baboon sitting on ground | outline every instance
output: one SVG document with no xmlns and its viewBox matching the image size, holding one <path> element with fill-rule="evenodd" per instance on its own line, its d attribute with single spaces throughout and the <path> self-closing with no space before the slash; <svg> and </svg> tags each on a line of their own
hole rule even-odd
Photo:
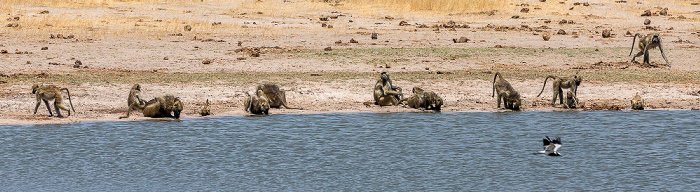
<svg viewBox="0 0 700 192">
<path fill-rule="evenodd" d="M 644 106 L 645 104 L 643 99 L 637 92 L 636 94 L 631 100 L 631 105 L 633 110 L 644 110 Z"/>
<path fill-rule="evenodd" d="M 35 94 L 36 98 L 36 103 L 34 111 L 34 115 L 36 115 L 39 106 L 40 106 L 42 99 L 45 104 L 51 117 L 53 117 L 53 114 L 51 110 L 50 106 L 48 102 L 50 100 L 54 100 L 54 107 L 56 111 L 58 117 L 63 117 L 61 113 L 60 109 L 68 111 L 68 116 L 70 116 L 71 112 L 68 108 L 63 105 L 63 98 L 59 91 L 65 90 L 68 96 L 69 101 L 71 108 L 75 112 L 74 108 L 72 104 L 71 96 L 67 88 L 60 88 L 54 85 L 41 86 L 35 83 L 32 87 L 32 94 Z"/>
<path fill-rule="evenodd" d="M 393 85 L 388 73 L 382 72 L 379 80 L 376 82 L 374 90 L 374 96 L 375 104 L 382 106 L 397 105 L 403 98 L 402 89 L 399 87 Z"/>
<path fill-rule="evenodd" d="M 127 100 L 128 107 L 126 116 L 123 116 L 119 117 L 120 119 L 129 117 L 132 110 L 142 111 L 144 109 L 146 101 L 142 99 L 141 92 L 141 86 L 138 84 L 134 84 L 131 89 L 128 97 Z"/>
<path fill-rule="evenodd" d="M 209 104 L 210 104 L 208 99 L 207 98 L 205 105 L 201 107 L 200 111 L 200 115 L 202 116 L 206 116 L 211 115 L 211 110 Z"/>
<path fill-rule="evenodd" d="M 564 103 L 564 107 L 568 109 L 572 109 L 579 108 L 580 106 L 579 101 L 575 94 L 570 91 L 568 91 L 566 97 L 566 102 Z"/>
<path fill-rule="evenodd" d="M 143 110 L 144 117 L 150 117 L 154 118 L 163 117 L 171 117 L 177 119 L 179 119 L 182 110 L 184 106 L 180 99 L 171 95 L 166 95 L 161 97 L 157 97 L 147 102 Z"/>
</svg>

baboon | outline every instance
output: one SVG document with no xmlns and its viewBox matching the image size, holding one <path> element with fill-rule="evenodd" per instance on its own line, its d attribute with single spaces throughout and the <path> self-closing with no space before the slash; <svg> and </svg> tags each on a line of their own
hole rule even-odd
<svg viewBox="0 0 700 192">
<path fill-rule="evenodd" d="M 519 94 L 510 84 L 507 80 L 505 80 L 499 72 L 495 72 L 494 79 L 492 83 L 493 88 L 492 91 L 492 97 L 494 97 L 494 93 L 497 93 L 498 96 L 497 101 L 497 108 L 501 109 L 500 108 L 501 102 L 503 102 L 504 108 L 514 110 L 519 110 L 521 105 L 522 101 Z"/>
<path fill-rule="evenodd" d="M 399 87 L 393 86 L 390 76 L 386 72 L 382 72 L 380 78 L 375 85 L 374 92 L 374 96 L 375 104 L 382 106 L 397 105 L 403 98 L 402 89 Z"/>
<path fill-rule="evenodd" d="M 427 92 L 422 89 L 418 87 L 413 87 L 413 95 L 407 98 L 402 99 L 400 102 L 405 104 L 412 108 L 421 109 L 440 111 L 443 104 L 443 99 L 433 92 Z"/>
<path fill-rule="evenodd" d="M 123 116 L 119 117 L 120 119 L 129 117 L 132 110 L 136 110 L 143 111 L 144 108 L 146 104 L 146 101 L 142 99 L 141 92 L 141 86 L 138 84 L 134 84 L 131 89 L 128 97 L 127 100 L 128 107 L 126 116 Z"/>
<path fill-rule="evenodd" d="M 284 90 L 280 90 L 279 86 L 276 84 L 262 84 L 257 87 L 257 90 L 262 90 L 269 102 L 269 106 L 272 108 L 279 108 L 283 106 L 288 109 L 300 109 L 298 108 L 294 108 L 288 107 L 286 99 L 285 91 Z"/>
<path fill-rule="evenodd" d="M 638 45 L 640 51 L 632 58 L 631 62 L 635 63 L 635 58 L 639 56 L 644 56 L 644 63 L 649 64 L 649 50 L 658 47 L 665 61 L 669 68 L 671 67 L 665 55 L 662 45 L 661 39 L 659 33 L 652 33 L 645 36 L 642 36 L 638 33 L 636 33 L 633 38 L 633 42 L 630 53 L 630 57 L 632 53 L 634 48 L 634 43 L 638 35 L 640 38 Z"/>
<path fill-rule="evenodd" d="M 49 105 L 48 100 L 54 100 L 54 107 L 56 111 L 58 117 L 63 117 L 59 109 L 62 109 L 68 111 L 68 116 L 70 116 L 71 112 L 68 108 L 63 105 L 63 98 L 59 91 L 65 90 L 68 96 L 69 102 L 72 110 L 75 112 L 69 91 L 67 88 L 60 88 L 54 85 L 45 85 L 47 86 L 35 84 L 32 87 L 32 94 L 35 94 L 36 98 L 36 103 L 34 113 L 35 116 L 40 105 L 42 100 L 45 104 L 51 117 L 53 117 L 53 114 Z"/>
<path fill-rule="evenodd" d="M 539 93 L 537 97 L 539 97 L 542 93 L 546 85 L 547 80 L 550 78 L 554 79 L 553 86 L 552 85 L 553 91 L 553 98 L 551 104 L 553 107 L 555 104 L 556 100 L 558 96 L 560 100 L 560 104 L 563 104 L 564 97 L 563 93 L 563 89 L 569 89 L 569 91 L 573 91 L 574 96 L 578 95 L 577 94 L 577 87 L 581 85 L 580 84 L 582 81 L 582 77 L 577 75 L 574 75 L 574 77 L 570 79 L 568 78 L 561 78 L 556 76 L 551 75 L 547 76 L 544 82 L 543 87 L 540 93 Z"/>
<path fill-rule="evenodd" d="M 644 101 L 641 96 L 637 93 L 636 94 L 631 100 L 631 105 L 633 110 L 644 110 L 644 105 L 645 105 Z"/>
<path fill-rule="evenodd" d="M 244 100 L 244 110 L 253 114 L 262 114 L 269 115 L 270 104 L 269 103 L 263 91 L 261 90 L 257 90 L 256 95 L 249 96 L 249 97 Z"/>
<path fill-rule="evenodd" d="M 579 108 L 580 106 L 579 101 L 575 94 L 570 91 L 568 91 L 566 97 L 566 101 L 564 107 L 568 109 L 570 109 Z"/>
<path fill-rule="evenodd" d="M 178 97 L 174 97 L 173 95 L 164 95 L 166 96 L 157 97 L 147 102 L 143 110 L 144 117 L 150 117 L 154 118 L 163 117 L 173 117 L 171 118 L 179 119 L 181 112 L 183 109 L 183 104 Z"/>
<path fill-rule="evenodd" d="M 208 99 L 207 98 L 205 105 L 200 108 L 200 115 L 202 116 L 206 116 L 211 115 L 211 112 L 209 104 L 210 104 Z"/>
</svg>

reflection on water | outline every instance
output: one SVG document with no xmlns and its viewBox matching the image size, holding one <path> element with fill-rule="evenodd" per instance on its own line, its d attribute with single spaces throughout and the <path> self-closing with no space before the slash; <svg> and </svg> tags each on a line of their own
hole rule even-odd
<svg viewBox="0 0 700 192">
<path fill-rule="evenodd" d="M 352 114 L 276 115 L 265 117 L 218 117 L 178 121 L 99 122 L 62 125 L 38 125 L 0 126 L 0 185 L 3 191 L 209 191 L 213 190 L 294 191 L 354 191 L 479 190 L 520 191 L 563 190 L 569 191 L 590 190 L 642 189 L 656 191 L 697 190 L 700 182 L 699 111 L 656 111 L 622 112 L 550 112 L 404 113 L 383 114 L 363 113 Z M 531 154 L 541 149 L 541 140 L 545 135 L 562 137 L 563 146 L 559 151 L 564 156 L 552 157 Z"/>
</svg>

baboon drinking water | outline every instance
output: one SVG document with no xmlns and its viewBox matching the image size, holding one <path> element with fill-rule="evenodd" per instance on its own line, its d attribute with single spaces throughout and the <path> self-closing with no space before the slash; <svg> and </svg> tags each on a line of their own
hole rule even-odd
<svg viewBox="0 0 700 192">
<path fill-rule="evenodd" d="M 421 109 L 440 111 L 443 104 L 443 99 L 433 92 L 429 91 L 425 91 L 418 87 L 413 87 L 413 95 L 407 98 L 402 99 L 399 103 L 404 103 L 412 108 Z"/>
<path fill-rule="evenodd" d="M 633 110 L 644 110 L 644 106 L 645 104 L 643 99 L 637 92 L 636 94 L 631 100 L 631 105 Z"/>
<path fill-rule="evenodd" d="M 665 61 L 669 68 L 671 67 L 665 55 L 662 45 L 661 39 L 659 33 L 655 33 L 649 34 L 645 36 L 642 36 L 638 33 L 636 33 L 633 39 L 633 42 L 630 53 L 630 57 L 632 53 L 634 48 L 634 43 L 636 39 L 637 36 L 641 36 L 639 41 L 638 46 L 640 50 L 632 59 L 631 62 L 635 63 L 635 58 L 643 55 L 644 63 L 649 64 L 649 50 L 658 47 Z"/>
<path fill-rule="evenodd" d="M 154 118 L 163 117 L 171 117 L 177 119 L 179 119 L 181 112 L 184 108 L 183 104 L 178 97 L 175 97 L 171 95 L 164 95 L 166 96 L 157 97 L 147 102 L 143 110 L 144 117 L 150 117 Z"/>
<path fill-rule="evenodd" d="M 200 115 L 202 116 L 206 116 L 211 115 L 211 112 L 209 100 L 207 98 L 205 105 L 200 108 Z"/>
<path fill-rule="evenodd" d="M 134 84 L 131 89 L 128 97 L 127 100 L 128 107 L 126 116 L 123 116 L 119 117 L 120 119 L 124 118 L 128 118 L 130 116 L 130 112 L 133 110 L 143 111 L 144 108 L 146 104 L 146 101 L 142 99 L 141 92 L 141 86 L 138 84 Z"/>
<path fill-rule="evenodd" d="M 288 107 L 286 99 L 285 91 L 280 89 L 278 85 L 276 84 L 262 84 L 257 87 L 257 90 L 262 90 L 269 102 L 269 106 L 272 108 L 279 108 L 283 106 L 288 109 L 300 109 L 298 108 L 294 108 Z"/>
<path fill-rule="evenodd" d="M 504 108 L 509 109 L 515 110 L 519 110 L 522 102 L 519 93 L 511 86 L 509 82 L 502 77 L 499 72 L 496 72 L 494 76 L 492 93 L 492 97 L 494 97 L 494 92 L 497 93 L 497 108 L 501 108 L 500 107 L 501 102 L 503 102 Z"/>
<path fill-rule="evenodd" d="M 568 91 L 566 97 L 566 102 L 564 103 L 564 107 L 568 109 L 570 109 L 579 108 L 580 106 L 579 101 L 575 94 L 570 91 Z"/>
<path fill-rule="evenodd" d="M 65 90 L 68 96 L 69 101 L 71 108 L 75 112 L 69 91 L 67 88 L 60 88 L 54 85 L 45 85 L 47 86 L 35 84 L 32 87 L 32 94 L 35 94 L 36 98 L 36 103 L 34 111 L 34 115 L 36 115 L 39 106 L 40 106 L 42 99 L 45 104 L 51 117 L 53 116 L 48 100 L 54 100 L 54 107 L 56 111 L 58 117 L 63 117 L 61 113 L 60 109 L 68 111 L 68 116 L 70 116 L 71 112 L 68 108 L 63 105 L 63 98 L 59 91 Z"/>
<path fill-rule="evenodd" d="M 263 91 L 261 90 L 257 90 L 256 95 L 255 95 L 250 96 L 244 100 L 244 111 L 249 112 L 253 114 L 262 114 L 269 115 L 270 104 Z"/>
<path fill-rule="evenodd" d="M 388 73 L 382 71 L 380 78 L 376 83 L 374 89 L 374 96 L 375 104 L 382 106 L 397 105 L 403 98 L 402 89 L 399 87 L 393 85 Z"/>
<path fill-rule="evenodd" d="M 574 96 L 576 96 L 577 91 L 577 87 L 579 86 L 582 81 L 582 77 L 575 74 L 573 78 L 560 78 L 556 76 L 550 75 L 548 76 L 547 76 L 544 82 L 543 87 L 541 91 L 537 96 L 538 97 L 542 94 L 544 89 L 546 85 L 547 80 L 551 78 L 554 79 L 553 86 L 552 85 L 553 94 L 553 98 L 551 104 L 553 107 L 555 104 L 555 100 L 556 102 L 557 96 L 560 100 L 560 104 L 563 104 L 563 100 L 565 99 L 563 93 L 563 89 L 568 89 L 573 92 Z"/>
</svg>

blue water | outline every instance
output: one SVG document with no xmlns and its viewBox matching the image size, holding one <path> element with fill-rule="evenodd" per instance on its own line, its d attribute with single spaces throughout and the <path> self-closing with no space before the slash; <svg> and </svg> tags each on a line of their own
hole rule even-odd
<svg viewBox="0 0 700 192">
<path fill-rule="evenodd" d="M 618 111 L 614 112 L 487 112 L 465 113 L 411 113 L 302 114 L 274 115 L 266 117 L 233 117 L 193 118 L 180 121 L 94 122 L 58 125 L 0 125 L 0 191 L 7 191 L 475 191 L 495 190 L 500 191 L 610 191 L 614 190 L 637 191 L 700 191 L 700 130 L 700 111 Z M 545 135 L 562 137 L 561 157 L 554 157 L 532 154 L 542 149 L 542 139 Z"/>
</svg>

